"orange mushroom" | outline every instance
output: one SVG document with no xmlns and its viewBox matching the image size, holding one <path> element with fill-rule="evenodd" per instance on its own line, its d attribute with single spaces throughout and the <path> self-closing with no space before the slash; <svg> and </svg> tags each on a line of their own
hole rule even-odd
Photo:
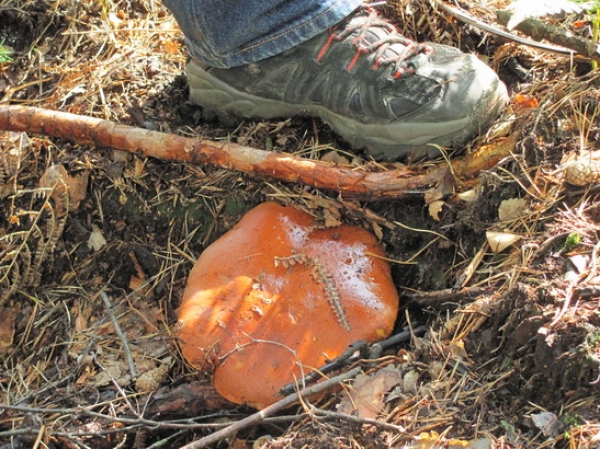
<svg viewBox="0 0 600 449">
<path fill-rule="evenodd" d="M 214 371 L 214 385 L 218 392 L 232 402 L 263 408 L 281 399 L 280 389 L 288 383 L 301 380 L 303 376 L 344 352 L 351 343 L 361 339 L 371 342 L 384 338 L 391 333 L 398 310 L 398 295 L 390 273 L 390 269 L 374 236 L 362 228 L 346 225 L 325 229 L 318 229 L 316 220 L 305 212 L 271 202 L 262 204 L 252 210 L 231 230 L 205 250 L 191 271 L 178 314 L 178 336 L 183 355 L 195 368 Z"/>
</svg>

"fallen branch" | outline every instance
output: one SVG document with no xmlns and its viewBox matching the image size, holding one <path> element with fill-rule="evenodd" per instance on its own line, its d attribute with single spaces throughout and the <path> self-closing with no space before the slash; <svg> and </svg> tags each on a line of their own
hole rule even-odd
<svg viewBox="0 0 600 449">
<path fill-rule="evenodd" d="M 598 44 L 581 36 L 574 35 L 564 28 L 555 26 L 533 17 L 527 17 L 513 27 L 515 29 L 538 41 L 546 40 L 560 46 L 573 50 L 579 54 L 597 61 L 600 61 L 600 53 Z M 497 16 L 498 22 L 505 26 L 508 25 L 512 17 L 513 13 L 509 11 L 498 11 Z"/>
<path fill-rule="evenodd" d="M 481 171 L 491 168 L 510 153 L 516 143 L 516 136 L 511 136 L 491 145 L 484 146 L 477 151 L 453 162 L 450 168 L 445 162 L 418 174 L 410 174 L 405 170 L 369 171 L 322 161 L 309 160 L 288 154 L 261 150 L 226 142 L 220 143 L 207 140 L 190 138 L 133 127 L 95 118 L 25 106 L 0 105 L 0 130 L 32 133 L 68 139 L 77 143 L 117 149 L 160 159 L 178 161 L 224 168 L 262 177 L 274 178 L 284 182 L 300 183 L 326 190 L 339 192 L 340 197 L 375 200 L 389 199 L 417 193 L 425 193 L 439 197 L 452 192 L 457 179 L 473 178 Z"/>
<path fill-rule="evenodd" d="M 597 45 L 587 39 L 572 37 L 567 37 L 566 33 L 562 32 L 555 28 L 544 27 L 539 21 L 532 19 L 528 19 L 514 28 L 532 37 L 536 40 L 527 39 L 483 22 L 475 18 L 462 9 L 451 6 L 439 0 L 435 0 L 434 3 L 460 21 L 466 23 L 496 36 L 524 45 L 544 51 L 569 56 L 573 56 L 579 54 L 585 57 L 593 60 L 600 61 L 600 52 Z M 497 16 L 500 23 L 506 25 L 510 18 L 508 12 L 500 11 Z M 546 44 L 536 41 L 541 39 L 545 39 L 561 46 L 560 47 Z"/>
</svg>

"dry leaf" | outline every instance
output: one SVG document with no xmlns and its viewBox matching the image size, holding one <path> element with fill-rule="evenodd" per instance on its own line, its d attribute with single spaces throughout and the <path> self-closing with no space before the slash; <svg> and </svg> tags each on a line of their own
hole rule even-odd
<svg viewBox="0 0 600 449">
<path fill-rule="evenodd" d="M 14 321 L 18 312 L 13 308 L 5 307 L 0 309 L 0 354 L 5 353 L 11 346 L 13 342 L 14 334 Z"/>
<path fill-rule="evenodd" d="M 122 150 L 114 149 L 111 154 L 112 158 L 113 161 L 117 163 L 125 163 L 129 162 L 132 158 L 133 157 L 131 153 L 127 151 Z"/>
<path fill-rule="evenodd" d="M 56 216 L 61 217 L 67 213 L 68 202 L 66 202 L 68 197 L 68 186 L 69 176 L 66 170 L 62 165 L 55 164 L 48 167 L 42 176 L 39 181 L 39 187 L 51 190 L 50 195 L 54 203 L 54 208 Z"/>
<path fill-rule="evenodd" d="M 528 205 L 528 200 L 521 198 L 511 198 L 501 202 L 498 209 L 499 221 L 506 221 L 513 220 L 522 216 L 526 214 L 526 212 Z"/>
<path fill-rule="evenodd" d="M 429 375 L 432 380 L 439 380 L 440 377 L 444 369 L 444 363 L 440 361 L 436 360 L 433 360 L 429 365 L 428 369 Z"/>
<path fill-rule="evenodd" d="M 488 231 L 486 233 L 486 237 L 491 250 L 495 253 L 503 252 L 502 251 L 512 245 L 521 240 L 521 236 L 512 233 Z"/>
<path fill-rule="evenodd" d="M 370 223 L 373 232 L 379 241 L 382 241 L 384 237 L 383 231 L 380 225 L 377 223 L 373 221 Z"/>
<path fill-rule="evenodd" d="M 490 438 L 481 438 L 483 439 L 474 440 L 470 441 L 466 449 L 491 449 L 496 446 L 495 445 Z"/>
<path fill-rule="evenodd" d="M 330 162 L 339 165 L 347 165 L 351 162 L 348 159 L 336 151 L 330 151 L 326 153 L 320 158 L 321 161 L 326 162 Z"/>
<path fill-rule="evenodd" d="M 92 231 L 89 238 L 88 242 L 88 246 L 95 251 L 99 251 L 102 247 L 106 245 L 107 243 L 103 236 L 101 231 L 97 225 L 92 224 Z"/>
<path fill-rule="evenodd" d="M 416 370 L 412 370 L 408 372 L 403 376 L 403 386 L 405 392 L 413 393 L 417 393 L 418 389 L 418 384 L 419 374 Z"/>
<path fill-rule="evenodd" d="M 445 203 L 445 202 L 440 200 L 436 200 L 429 204 L 429 214 L 434 220 L 439 222 L 441 220 L 440 219 L 439 215 L 442 210 Z"/>
<path fill-rule="evenodd" d="M 3 147 L 2 154 L 2 162 L 0 165 L 2 168 L 2 172 L 0 172 L 0 181 L 2 181 L 2 177 L 8 178 L 18 173 L 24 153 L 23 148 L 27 147 L 27 133 L 3 131 L 0 135 L 0 143 Z"/>
<path fill-rule="evenodd" d="M 359 416 L 365 418 L 375 419 L 383 408 L 384 402 L 383 403 L 384 394 L 402 381 L 400 372 L 394 366 L 389 366 L 380 370 L 371 376 L 363 375 L 359 375 L 354 382 L 353 386 L 346 394 L 340 403 L 338 411 L 345 414 Z"/>
<path fill-rule="evenodd" d="M 324 224 L 326 228 L 336 227 L 342 224 L 341 215 L 339 209 L 333 208 L 328 207 L 323 209 L 324 215 Z"/>
<path fill-rule="evenodd" d="M 555 437 L 559 435 L 562 431 L 562 425 L 555 414 L 550 412 L 543 412 L 536 414 L 532 414 L 531 416 L 533 423 L 537 428 L 541 430 L 545 437 Z"/>
<path fill-rule="evenodd" d="M 86 196 L 89 177 L 89 172 L 85 171 L 75 176 L 68 176 L 68 182 L 69 206 L 71 210 L 76 210 L 81 202 Z"/>
<path fill-rule="evenodd" d="M 146 165 L 147 159 L 143 158 L 136 157 L 134 161 L 134 175 L 136 178 L 140 178 L 144 176 L 146 173 Z"/>
<path fill-rule="evenodd" d="M 90 385 L 93 387 L 99 387 L 109 385 L 114 382 L 118 385 L 123 387 L 128 385 L 131 380 L 128 369 L 128 365 L 124 361 L 104 360 L 103 363 L 104 365 L 103 370 L 98 372 L 90 378 Z"/>
<path fill-rule="evenodd" d="M 129 286 L 130 289 L 134 291 L 140 290 L 140 291 L 142 295 L 146 293 L 145 291 L 141 292 L 142 288 L 146 282 L 146 280 L 140 278 L 134 275 L 132 275 L 130 279 Z M 146 290 L 148 289 L 143 289 Z"/>
<path fill-rule="evenodd" d="M 75 384 L 78 388 L 84 388 L 87 383 L 89 379 L 94 373 L 90 365 L 86 365 L 81 368 L 79 373 L 79 377 L 76 379 Z"/>
<path fill-rule="evenodd" d="M 74 328 L 75 332 L 79 333 L 84 331 L 88 326 L 88 322 L 87 317 L 82 313 L 80 313 L 76 316 L 75 321 Z"/>
<path fill-rule="evenodd" d="M 571 263 L 576 269 L 579 275 L 583 273 L 587 270 L 589 262 L 589 256 L 581 254 L 577 254 L 572 256 L 571 257 L 570 255 L 569 260 Z"/>
<path fill-rule="evenodd" d="M 13 194 L 15 189 L 14 190 L 14 185 L 10 184 L 1 184 L 0 182 L 0 199 L 3 199 Z"/>
<path fill-rule="evenodd" d="M 441 189 L 430 189 L 425 192 L 424 196 L 425 204 L 428 204 L 427 205 L 439 200 L 444 197 L 444 194 L 439 190 Z"/>
<path fill-rule="evenodd" d="M 462 192 L 457 195 L 460 200 L 467 202 L 472 202 L 479 198 L 479 197 L 481 193 L 482 189 L 481 187 L 477 187 L 477 188 L 472 189 Z"/>
<path fill-rule="evenodd" d="M 453 340 L 450 344 L 450 351 L 454 359 L 467 359 L 468 355 L 465 348 L 464 343 L 462 340 Z"/>
<path fill-rule="evenodd" d="M 129 253 L 129 257 L 133 263 L 137 276 L 132 276 L 136 278 L 141 282 L 145 282 L 148 277 L 146 273 L 138 261 L 136 256 L 134 252 L 130 251 Z"/>
<path fill-rule="evenodd" d="M 51 196 L 54 202 L 55 211 L 57 216 L 62 216 L 67 212 L 67 208 L 74 210 L 78 208 L 80 203 L 86 196 L 89 176 L 89 172 L 83 172 L 75 176 L 70 176 L 64 166 L 57 164 L 48 167 L 40 179 L 39 186 L 42 188 L 52 189 Z"/>
</svg>

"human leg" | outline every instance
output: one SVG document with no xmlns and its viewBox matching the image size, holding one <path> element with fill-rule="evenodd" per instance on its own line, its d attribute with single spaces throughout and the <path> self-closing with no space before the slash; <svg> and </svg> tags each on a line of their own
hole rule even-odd
<svg viewBox="0 0 600 449">
<path fill-rule="evenodd" d="M 362 0 L 163 0 L 174 15 L 187 39 L 188 46 L 193 57 L 200 62 L 212 67 L 229 68 L 246 64 L 279 54 L 306 41 L 323 32 L 346 17 L 361 4 Z"/>
<path fill-rule="evenodd" d="M 275 56 L 234 68 L 220 69 L 195 60 L 187 66 L 191 101 L 218 115 L 265 119 L 303 115 L 320 117 L 355 148 L 363 148 L 378 160 L 438 155 L 437 146 L 457 146 L 484 129 L 509 100 L 506 88 L 491 69 L 473 55 L 467 55 L 452 47 L 432 43 L 418 44 L 401 36 L 391 24 L 380 19 L 372 8 L 361 7 L 330 29 Z"/>
</svg>

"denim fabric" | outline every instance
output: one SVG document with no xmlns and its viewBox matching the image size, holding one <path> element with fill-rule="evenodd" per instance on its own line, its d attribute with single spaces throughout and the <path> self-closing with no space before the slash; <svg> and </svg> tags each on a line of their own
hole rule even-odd
<svg viewBox="0 0 600 449">
<path fill-rule="evenodd" d="M 362 0 L 163 0 L 179 24 L 186 38 L 188 47 L 194 58 L 209 66 L 220 68 L 229 68 L 243 65 L 273 56 L 298 45 L 321 33 L 342 20 L 362 4 Z"/>
</svg>

